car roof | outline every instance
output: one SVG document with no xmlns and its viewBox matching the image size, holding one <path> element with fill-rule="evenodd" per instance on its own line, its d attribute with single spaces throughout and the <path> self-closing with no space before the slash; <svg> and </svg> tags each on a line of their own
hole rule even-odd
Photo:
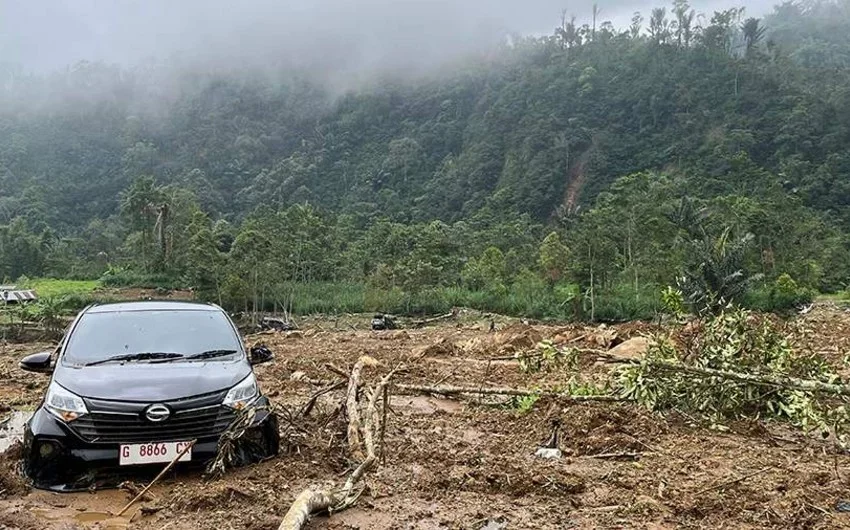
<svg viewBox="0 0 850 530">
<path fill-rule="evenodd" d="M 171 301 L 167 300 L 159 301 L 128 301 L 97 304 L 90 307 L 85 313 L 107 313 L 118 312 L 141 311 L 222 311 L 218 306 L 206 303 L 186 301 Z"/>
</svg>

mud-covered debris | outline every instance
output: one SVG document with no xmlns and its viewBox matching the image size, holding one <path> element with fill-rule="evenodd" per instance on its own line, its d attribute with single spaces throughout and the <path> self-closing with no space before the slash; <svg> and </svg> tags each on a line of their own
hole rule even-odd
<svg viewBox="0 0 850 530">
<path fill-rule="evenodd" d="M 597 346 L 602 348 L 607 349 L 613 346 L 617 343 L 618 335 L 617 330 L 613 328 L 609 328 L 606 324 L 601 324 L 597 329 L 594 334 L 589 337 L 592 342 Z"/>
<path fill-rule="evenodd" d="M 264 317 L 260 323 L 260 328 L 263 330 L 286 331 L 293 331 L 298 329 L 296 324 L 292 321 L 271 317 Z"/>
<path fill-rule="evenodd" d="M 413 358 L 430 357 L 451 356 L 456 354 L 458 350 L 457 344 L 445 337 L 433 344 L 419 348 L 413 352 Z"/>
<path fill-rule="evenodd" d="M 560 421 L 556 419 L 552 421 L 552 431 L 547 441 L 537 449 L 535 456 L 546 459 L 560 459 L 562 455 L 561 451 L 559 448 L 559 439 Z"/>
<path fill-rule="evenodd" d="M 130 499 L 134 498 L 140 494 L 144 489 L 144 485 L 129 480 L 122 482 L 118 485 L 118 489 L 122 490 L 127 492 Z M 140 501 L 145 502 L 152 500 L 153 497 L 147 494 L 146 494 L 141 497 Z"/>
<path fill-rule="evenodd" d="M 502 330 L 486 335 L 474 337 L 462 344 L 461 348 L 466 354 L 491 356 L 506 355 L 533 349 L 544 338 L 538 329 L 528 325 L 521 324 L 508 327 Z"/>
<path fill-rule="evenodd" d="M 395 330 L 379 335 L 378 338 L 382 340 L 406 340 L 411 338 L 407 331 L 403 330 Z"/>
<path fill-rule="evenodd" d="M 460 329 L 452 321 L 409 333 L 410 340 L 378 340 L 392 332 L 371 332 L 366 325 L 373 314 L 310 321 L 301 340 L 287 340 L 285 333 L 271 332 L 262 337 L 279 359 L 256 373 L 262 387 L 278 404 L 284 456 L 207 481 L 189 468 L 150 490 L 166 510 L 130 524 L 145 529 L 226 528 L 277 529 L 286 504 L 310 484 L 338 485 L 351 468 L 345 431 L 348 422 L 340 410 L 341 387 L 319 400 L 309 417 L 296 416 L 310 396 L 341 378 L 324 368 L 325 363 L 348 368 L 366 350 L 387 368 L 405 363 L 389 399 L 385 460 L 372 476 L 356 508 L 315 519 L 308 528 L 374 528 L 433 527 L 483 529 L 538 528 L 548 530 L 567 528 L 838 528 L 850 526 L 850 513 L 839 510 L 839 500 L 850 509 L 846 483 L 836 479 L 834 464 L 844 480 L 850 456 L 834 449 L 834 440 L 805 435 L 780 422 L 733 421 L 723 434 L 687 414 L 674 412 L 662 415 L 629 403 L 565 402 L 542 395 L 529 412 L 489 405 L 482 388 L 540 389 L 565 384 L 574 375 L 591 378 L 606 371 L 586 363 L 536 372 L 521 371 L 514 362 L 485 362 L 501 355 L 489 350 L 469 354 L 458 347 L 473 338 L 494 337 L 508 329 L 521 330 L 514 319 L 496 319 L 497 331 L 489 333 L 485 314 Z M 124 492 L 100 492 L 95 495 L 63 496 L 26 495 L 26 487 L 18 493 L 0 493 L 0 527 L 42 530 L 66 523 L 92 529 L 104 523 L 80 523 L 73 517 L 81 505 L 94 512 L 111 511 Z M 842 371 L 846 352 L 850 351 L 850 312 L 819 302 L 810 313 L 784 322 L 798 351 L 815 352 Z M 0 374 L 10 375 L 0 387 L 0 420 L 13 407 L 34 409 L 41 400 L 46 380 L 18 372 L 18 359 L 31 352 L 49 349 L 52 344 L 0 344 Z M 690 324 L 633 322 L 609 325 L 622 339 L 668 333 L 683 350 L 689 337 L 705 333 L 697 321 Z M 535 326 L 544 337 L 573 348 L 603 349 L 592 340 L 599 327 L 575 324 Z M 434 391 L 402 396 L 400 384 L 474 388 L 462 401 Z M 534 452 L 551 437 L 551 419 L 561 419 L 559 438 L 560 460 L 539 459 Z M 437 344 L 444 353 L 418 357 L 414 355 Z M 644 453 L 643 458 L 600 458 L 617 453 Z M 771 463 L 777 468 L 729 485 Z M 296 372 L 313 384 L 289 382 Z M 54 498 L 69 506 L 56 508 Z"/>
<path fill-rule="evenodd" d="M 374 316 L 371 321 L 371 329 L 378 331 L 387 330 L 391 330 L 396 329 L 396 325 L 393 319 L 387 315 L 381 314 L 379 313 Z"/>
<path fill-rule="evenodd" d="M 23 452 L 23 447 L 21 441 L 15 441 L 4 453 L 0 454 L 0 499 L 11 496 L 22 494 L 28 490 L 26 483 L 20 472 L 18 464 Z M 4 528 L 1 524 L 0 528 Z"/>
</svg>

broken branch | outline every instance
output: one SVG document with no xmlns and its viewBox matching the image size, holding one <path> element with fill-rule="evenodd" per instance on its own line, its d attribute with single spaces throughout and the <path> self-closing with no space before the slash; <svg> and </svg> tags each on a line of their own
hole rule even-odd
<svg viewBox="0 0 850 530">
<path fill-rule="evenodd" d="M 116 514 L 116 517 L 120 517 L 131 507 L 148 492 L 150 488 L 164 476 L 188 451 L 190 451 L 197 441 L 198 440 L 192 440 L 187 444 L 157 476 L 137 495 Z"/>
<path fill-rule="evenodd" d="M 316 403 L 319 397 L 330 392 L 340 389 L 346 386 L 345 381 L 341 381 L 316 391 L 310 398 L 301 411 L 300 415 L 305 417 L 309 415 Z"/>
<path fill-rule="evenodd" d="M 357 404 L 357 395 L 361 373 L 365 365 L 373 366 L 378 363 L 374 358 L 364 355 L 356 362 L 350 376 L 349 381 L 346 402 L 346 409 L 349 420 L 348 433 L 349 448 L 352 458 L 361 461 L 364 457 L 361 447 L 360 434 L 361 423 L 359 410 Z"/>
<path fill-rule="evenodd" d="M 634 452 L 615 452 L 613 453 L 605 453 L 586 455 L 583 457 L 594 459 L 627 459 L 634 460 L 639 458 L 643 455 L 648 453 Z"/>
<path fill-rule="evenodd" d="M 808 392 L 816 392 L 829 393 L 837 395 L 850 396 L 850 385 L 825 383 L 820 381 L 803 379 L 786 376 L 775 376 L 752 374 L 697 367 L 664 361 L 646 361 L 649 367 L 661 370 L 671 371 L 703 376 L 722 378 L 762 386 L 771 386 Z"/>
</svg>

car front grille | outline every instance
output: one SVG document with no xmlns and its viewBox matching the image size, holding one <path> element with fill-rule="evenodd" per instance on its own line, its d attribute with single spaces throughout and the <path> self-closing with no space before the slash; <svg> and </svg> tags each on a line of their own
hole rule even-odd
<svg viewBox="0 0 850 530">
<path fill-rule="evenodd" d="M 97 399 L 85 399 L 89 412 L 68 425 L 84 440 L 91 443 L 140 443 L 178 441 L 217 436 L 223 432 L 236 416 L 235 411 L 221 405 L 227 390 L 179 400 L 160 402 L 172 412 L 166 420 L 159 422 L 152 422 L 145 417 L 145 411 L 152 403 L 108 401 Z"/>
</svg>

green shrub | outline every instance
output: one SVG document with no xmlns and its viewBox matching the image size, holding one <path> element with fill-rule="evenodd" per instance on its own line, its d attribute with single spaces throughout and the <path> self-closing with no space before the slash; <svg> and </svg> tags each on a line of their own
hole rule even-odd
<svg viewBox="0 0 850 530">
<path fill-rule="evenodd" d="M 814 392 L 800 386 L 767 384 L 759 381 L 793 381 L 793 378 L 840 384 L 842 379 L 818 353 L 795 352 L 789 339 L 771 320 L 740 309 L 734 309 L 704 320 L 698 336 L 688 345 L 680 346 L 670 337 L 656 337 L 640 363 L 620 367 L 617 382 L 622 396 L 634 400 L 652 410 L 674 410 L 685 411 L 715 423 L 726 419 L 774 417 L 787 420 L 805 429 L 820 429 L 825 434 L 834 429 L 840 443 L 846 447 L 847 439 L 843 434 L 850 423 L 846 398 L 822 392 Z M 719 377 L 712 373 L 701 373 L 700 370 L 717 370 L 750 379 Z"/>
<path fill-rule="evenodd" d="M 782 274 L 770 285 L 750 290 L 744 298 L 743 305 L 748 308 L 766 312 L 781 312 L 791 310 L 801 305 L 809 303 L 813 300 L 816 293 L 810 289 L 798 285 L 789 274 Z"/>
<path fill-rule="evenodd" d="M 598 291 L 596 295 L 595 306 L 596 319 L 600 321 L 619 322 L 633 320 L 650 320 L 661 310 L 661 302 L 656 285 L 647 285 L 643 287 L 636 293 L 633 285 L 622 283 L 608 289 Z"/>
</svg>

